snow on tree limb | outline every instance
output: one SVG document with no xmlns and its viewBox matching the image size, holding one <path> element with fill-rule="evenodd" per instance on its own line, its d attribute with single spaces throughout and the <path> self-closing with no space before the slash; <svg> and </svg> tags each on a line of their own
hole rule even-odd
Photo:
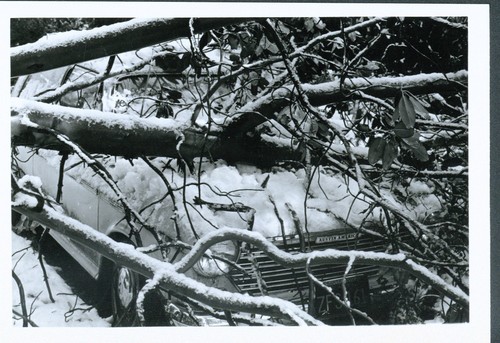
<svg viewBox="0 0 500 343">
<path fill-rule="evenodd" d="M 220 158 L 230 162 L 247 162 L 262 166 L 274 165 L 278 160 L 300 160 L 300 152 L 287 142 L 280 143 L 274 139 L 268 141 L 267 136 L 250 138 L 244 134 L 267 119 L 262 116 L 249 112 L 238 115 L 223 128 L 214 130 L 208 133 L 203 130 L 172 119 L 154 118 L 141 118 L 119 113 L 107 113 L 95 110 L 69 108 L 56 105 L 43 104 L 38 102 L 16 98 L 11 99 L 11 136 L 13 145 L 23 145 L 58 150 L 65 150 L 55 138 L 39 133 L 34 133 L 32 128 L 23 124 L 22 116 L 27 116 L 29 120 L 43 127 L 51 128 L 65 135 L 91 153 L 101 153 L 128 157 L 155 156 L 178 157 L 176 146 L 180 132 L 185 139 L 180 147 L 182 156 L 189 159 L 200 156 L 202 149 L 205 157 Z M 417 120 L 420 125 L 435 125 L 442 129 L 465 129 L 464 125 Z M 345 155 L 345 148 L 337 143 L 328 147 L 331 152 L 339 156 Z M 467 172 L 442 172 L 443 177 L 467 177 Z M 355 152 L 357 157 L 366 160 L 367 156 L 367 149 L 358 148 Z M 408 174 L 414 174 L 418 171 L 408 170 Z"/>
<path fill-rule="evenodd" d="M 221 229 L 207 234 L 198 241 L 190 252 L 174 265 L 161 261 L 139 252 L 130 245 L 116 242 L 98 231 L 45 205 L 42 211 L 36 213 L 28 206 L 15 206 L 13 209 L 41 223 L 94 250 L 104 256 L 149 278 L 156 277 L 162 288 L 182 294 L 213 307 L 246 312 L 300 320 L 310 325 L 321 325 L 322 323 L 309 316 L 294 305 L 286 301 L 265 296 L 256 297 L 224 291 L 206 286 L 183 275 L 213 244 L 228 240 L 238 240 L 250 243 L 261 249 L 271 258 L 286 267 L 305 267 L 309 259 L 311 265 L 338 263 L 349 263 L 384 266 L 403 269 L 432 286 L 450 298 L 465 306 L 469 305 L 469 297 L 460 289 L 449 284 L 433 273 L 409 259 L 403 254 L 392 255 L 384 253 L 352 251 L 342 251 L 331 249 L 306 253 L 290 254 L 279 249 L 258 233 L 235 229 Z"/>
<path fill-rule="evenodd" d="M 136 71 L 151 63 L 156 58 L 172 54 L 168 50 L 153 54 L 150 59 L 145 59 L 137 63 L 130 67 L 126 67 L 112 72 L 104 71 L 90 80 L 86 79 L 78 80 L 74 82 L 68 82 L 54 90 L 51 90 L 33 98 L 32 100 L 41 102 L 50 103 L 59 100 L 61 97 L 70 92 L 86 88 L 100 83 L 108 79 Z"/>
<path fill-rule="evenodd" d="M 347 79 L 343 83 L 339 80 L 318 84 L 303 84 L 302 87 L 309 100 L 312 105 L 317 106 L 328 104 L 349 99 L 350 93 L 355 95 L 356 91 L 363 91 L 363 93 L 381 98 L 385 98 L 394 97 L 403 89 L 415 94 L 427 94 L 437 92 L 463 90 L 467 83 L 468 73 L 465 69 L 457 72 L 444 74 L 440 73 L 422 74 L 396 77 L 388 76 L 384 77 L 362 78 L 363 77 Z M 284 107 L 289 104 L 292 91 L 292 86 L 286 86 L 277 90 L 266 96 L 257 99 L 241 108 L 239 112 L 259 112 L 265 116 L 269 116 L 280 110 Z"/>
<path fill-rule="evenodd" d="M 157 118 L 142 118 L 112 113 L 107 113 L 94 110 L 83 110 L 13 98 L 11 102 L 12 120 L 11 118 L 13 145 L 29 145 L 41 147 L 60 146 L 55 138 L 32 133 L 33 129 L 23 123 L 23 116 L 40 126 L 53 129 L 67 136 L 80 145 L 88 152 L 97 152 L 123 156 L 123 155 L 136 156 L 144 155 L 157 156 L 177 156 L 176 146 L 179 133 L 182 131 L 186 139 L 186 143 L 181 146 L 182 153 L 191 144 L 197 147 L 197 140 L 202 138 L 201 131 L 196 129 L 188 129 L 184 124 L 171 119 Z M 153 138 L 158 144 L 149 144 Z M 107 140 L 107 144 L 103 144 L 103 139 Z M 186 155 L 191 155 L 190 151 L 186 151 Z"/>
<path fill-rule="evenodd" d="M 331 249 L 323 251 L 316 251 L 309 253 L 304 253 L 290 254 L 279 249 L 274 245 L 268 241 L 260 233 L 247 231 L 231 229 L 221 229 L 209 233 L 196 242 L 192 250 L 180 261 L 175 264 L 177 270 L 182 272 L 190 269 L 209 247 L 217 243 L 228 240 L 243 241 L 251 244 L 266 252 L 269 257 L 283 266 L 290 268 L 297 267 L 304 267 L 308 259 L 312 257 L 311 265 L 338 263 L 346 264 L 354 257 L 354 264 L 375 265 L 404 269 L 416 277 L 431 285 L 447 296 L 453 299 L 463 305 L 467 305 L 469 301 L 468 295 L 458 288 L 447 283 L 439 277 L 431 272 L 426 268 L 419 265 L 409 259 L 403 254 L 392 255 L 384 253 L 359 251 L 342 251 Z"/>
<path fill-rule="evenodd" d="M 101 153 L 127 157 L 150 156 L 157 156 L 178 157 L 177 145 L 181 134 L 185 137 L 180 147 L 180 152 L 183 157 L 189 159 L 199 156 L 204 145 L 204 156 L 224 159 L 228 161 L 239 161 L 244 157 L 245 161 L 261 165 L 273 165 L 278 159 L 296 159 L 298 154 L 289 147 L 265 142 L 258 139 L 249 138 L 251 144 L 246 140 L 232 139 L 221 139 L 222 132 L 218 130 L 207 133 L 202 129 L 187 126 L 183 123 L 171 119 L 157 118 L 141 118 L 115 113 L 107 113 L 94 110 L 85 110 L 40 103 L 28 100 L 13 98 L 11 102 L 11 134 L 13 146 L 22 145 L 40 147 L 56 150 L 65 150 L 63 146 L 54 137 L 38 132 L 23 122 L 23 116 L 40 126 L 53 129 L 67 136 L 90 153 Z M 248 145 L 252 145 L 253 149 L 248 149 Z"/>
<path fill-rule="evenodd" d="M 13 209 L 28 216 L 41 224 L 47 226 L 88 247 L 108 258 L 149 278 L 155 277 L 161 287 L 167 290 L 173 291 L 216 308 L 266 315 L 297 321 L 310 325 L 322 325 L 324 324 L 301 310 L 295 305 L 285 300 L 262 296 L 254 297 L 247 295 L 225 291 L 210 287 L 192 279 L 177 271 L 171 264 L 161 261 L 137 251 L 133 246 L 117 242 L 88 226 L 53 209 L 49 206 L 45 206 L 41 212 L 36 212 L 25 206 L 18 206 Z"/>
<path fill-rule="evenodd" d="M 73 31 L 51 35 L 42 38 L 37 42 L 11 48 L 11 77 L 34 73 L 72 64 L 133 50 L 159 43 L 190 36 L 189 18 L 137 19 L 85 31 Z M 193 25 L 195 33 L 200 33 L 226 25 L 239 23 L 252 20 L 248 18 L 196 18 Z"/>
</svg>

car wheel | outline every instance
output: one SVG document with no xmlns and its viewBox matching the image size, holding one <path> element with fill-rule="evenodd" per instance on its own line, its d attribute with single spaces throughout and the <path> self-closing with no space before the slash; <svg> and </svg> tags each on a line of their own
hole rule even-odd
<svg viewBox="0 0 500 343">
<path fill-rule="evenodd" d="M 129 269 L 122 266 L 115 265 L 113 269 L 111 289 L 111 300 L 113 319 L 113 326 L 135 326 L 139 324 L 136 311 L 136 299 L 142 283 L 141 277 L 136 273 Z"/>
<path fill-rule="evenodd" d="M 136 303 L 138 294 L 147 279 L 130 269 L 107 260 L 108 266 L 111 264 L 110 268 L 102 270 L 103 274 L 101 289 L 106 289 L 105 283 L 109 290 L 110 308 L 113 321 L 113 326 L 127 327 L 141 325 L 137 312 Z M 159 291 L 153 291 L 146 294 L 143 305 L 144 307 L 144 326 L 169 326 L 169 321 L 164 306 L 165 300 Z M 129 239 L 113 237 L 116 240 L 124 243 L 133 244 Z"/>
</svg>

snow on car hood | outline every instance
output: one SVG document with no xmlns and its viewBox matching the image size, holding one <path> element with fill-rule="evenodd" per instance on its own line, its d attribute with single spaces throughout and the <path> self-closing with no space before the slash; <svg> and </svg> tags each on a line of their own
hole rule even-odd
<svg viewBox="0 0 500 343">
<path fill-rule="evenodd" d="M 107 157 L 101 160 L 116 181 L 118 186 L 137 211 L 147 207 L 143 214 L 148 223 L 175 238 L 174 217 L 181 228 L 181 239 L 188 242 L 194 242 L 193 232 L 190 227 L 191 223 L 199 236 L 216 229 L 229 227 L 248 229 L 249 213 L 240 212 L 214 211 L 206 205 L 194 205 L 195 196 L 208 203 L 225 204 L 239 203 L 255 210 L 253 230 L 261 233 L 266 237 L 274 237 L 282 234 L 282 226 L 286 234 L 296 234 L 296 227 L 290 208 L 295 212 L 303 230 L 306 225 L 309 232 L 319 232 L 344 229 L 349 225 L 356 226 L 365 221 L 365 226 L 379 223 L 383 215 L 378 209 L 368 212 L 369 204 L 364 197 L 358 195 L 357 183 L 351 182 L 348 186 L 340 175 L 319 168 L 310 184 L 304 170 L 289 171 L 279 168 L 269 172 L 265 172 L 255 167 L 246 165 L 229 166 L 223 160 L 215 163 L 203 162 L 199 181 L 196 175 L 187 175 L 185 181 L 182 173 L 178 172 L 176 160 L 164 158 L 154 158 L 152 163 L 163 172 L 173 190 L 177 209 L 175 210 L 170 196 L 167 196 L 167 188 L 162 179 L 143 161 L 139 159 L 129 160 L 117 157 Z M 423 182 L 411 188 L 414 205 L 406 210 L 415 218 L 423 218 L 439 209 L 439 199 L 431 194 L 432 190 Z M 84 181 L 116 201 L 116 197 L 106 183 L 89 168 L 79 164 L 78 156 L 70 156 L 65 166 L 77 164 L 66 172 L 76 179 Z M 55 168 L 61 159 L 57 152 L 45 151 L 42 153 Z M 393 202 L 398 205 L 397 199 L 389 198 Z M 198 170 L 197 162 L 194 169 Z M 185 198 L 187 205 L 183 204 Z"/>
</svg>

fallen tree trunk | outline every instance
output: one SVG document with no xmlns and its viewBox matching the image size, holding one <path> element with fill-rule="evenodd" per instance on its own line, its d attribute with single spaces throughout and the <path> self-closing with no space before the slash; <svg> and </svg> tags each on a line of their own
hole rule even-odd
<svg viewBox="0 0 500 343">
<path fill-rule="evenodd" d="M 34 127 L 31 122 L 43 128 L 50 128 L 64 135 L 90 153 L 98 153 L 133 158 L 141 156 L 159 156 L 185 159 L 189 161 L 196 157 L 207 157 L 213 159 L 223 159 L 229 162 L 246 162 L 261 166 L 270 166 L 281 160 L 296 160 L 301 155 L 289 146 L 266 142 L 257 137 L 252 137 L 244 135 L 228 136 L 221 130 L 209 132 L 199 128 L 190 127 L 173 119 L 141 118 L 115 113 L 107 113 L 94 110 L 84 110 L 40 103 L 28 100 L 13 98 L 11 102 L 11 138 L 13 146 L 25 146 L 62 151 L 67 151 L 67 147 L 52 135 L 45 133 Z"/>
<path fill-rule="evenodd" d="M 86 31 L 72 31 L 44 37 L 36 42 L 17 47 L 11 48 L 11 77 L 30 74 L 55 68 L 138 49 L 159 43 L 190 36 L 191 34 L 189 17 L 166 19 L 136 19 Z M 252 20 L 248 18 L 195 18 L 192 23 L 193 33 L 201 33 L 224 26 Z"/>
<path fill-rule="evenodd" d="M 116 113 L 105 113 L 93 110 L 83 110 L 52 105 L 13 98 L 11 104 L 11 136 L 13 145 L 22 145 L 59 150 L 65 150 L 58 141 L 52 137 L 37 132 L 24 123 L 21 114 L 40 126 L 53 129 L 65 135 L 88 152 L 130 157 L 147 156 L 181 157 L 189 160 L 199 156 L 225 160 L 229 162 L 245 162 L 263 166 L 273 165 L 276 161 L 291 160 L 300 160 L 301 153 L 292 146 L 261 140 L 258 134 L 252 136 L 248 135 L 259 125 L 270 119 L 275 119 L 275 113 L 291 102 L 291 89 L 281 88 L 271 94 L 247 105 L 240 109 L 241 114 L 232 118 L 224 128 L 209 132 L 169 119 L 144 119 Z M 442 74 L 422 74 L 413 76 L 353 79 L 342 86 L 338 81 L 315 85 L 304 85 L 304 90 L 312 103 L 318 106 L 334 102 L 345 96 L 345 91 L 354 92 L 360 90 L 368 94 L 383 97 L 395 96 L 401 88 L 416 94 L 452 90 L 459 84 L 467 84 L 467 71 L 461 71 L 456 73 Z"/>
</svg>

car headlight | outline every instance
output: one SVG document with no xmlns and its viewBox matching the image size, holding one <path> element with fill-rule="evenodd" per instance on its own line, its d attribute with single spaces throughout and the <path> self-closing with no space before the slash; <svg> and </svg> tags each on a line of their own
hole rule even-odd
<svg viewBox="0 0 500 343">
<path fill-rule="evenodd" d="M 196 272 L 201 275 L 207 277 L 213 277 L 220 276 L 227 273 L 231 270 L 231 265 L 222 260 L 225 259 L 232 262 L 236 262 L 238 260 L 240 251 L 238 242 L 229 240 L 227 241 L 221 242 L 214 245 L 206 252 L 213 257 L 207 257 L 203 256 L 193 267 Z M 217 256 L 223 258 L 221 259 L 217 258 Z"/>
</svg>

